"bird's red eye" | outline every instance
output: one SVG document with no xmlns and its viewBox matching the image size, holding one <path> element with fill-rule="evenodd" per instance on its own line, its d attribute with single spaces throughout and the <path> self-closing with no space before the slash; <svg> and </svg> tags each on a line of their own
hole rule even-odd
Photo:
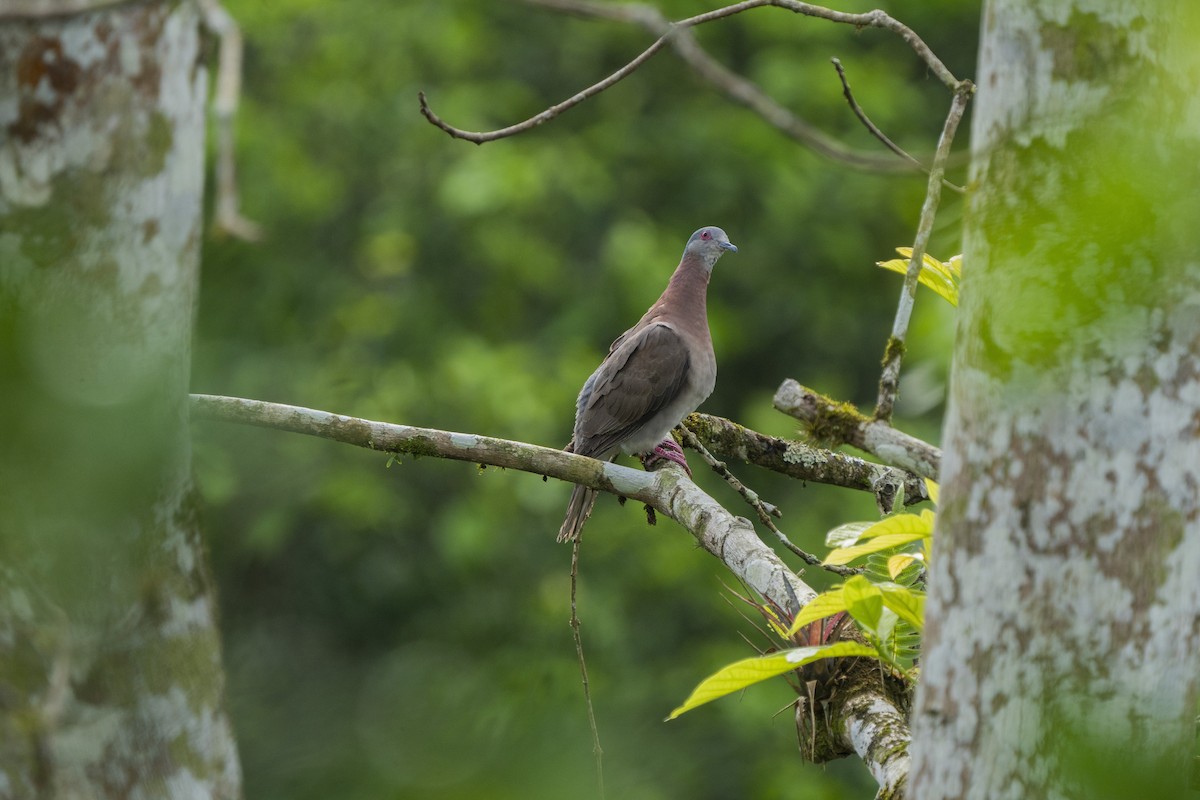
<svg viewBox="0 0 1200 800">
<path fill-rule="evenodd" d="M 701 234 L 701 238 L 705 240 L 711 239 L 711 233 L 708 231 L 703 231 Z"/>
</svg>

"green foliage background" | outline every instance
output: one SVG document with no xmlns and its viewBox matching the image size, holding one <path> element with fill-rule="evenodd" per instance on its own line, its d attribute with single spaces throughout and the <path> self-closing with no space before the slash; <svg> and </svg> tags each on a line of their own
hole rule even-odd
<svg viewBox="0 0 1200 800">
<path fill-rule="evenodd" d="M 218 239 L 206 242 L 193 390 L 280 401 L 384 420 L 560 445 L 569 438 L 575 393 L 609 345 L 656 298 L 693 229 L 718 223 L 742 249 L 718 264 L 708 303 L 721 374 L 705 409 L 770 433 L 792 436 L 795 427 L 769 404 L 785 376 L 869 408 L 900 279 L 873 266 L 913 237 L 925 179 L 860 173 L 811 154 L 719 95 L 666 51 L 618 86 L 529 134 L 479 147 L 449 138 L 418 115 L 418 88 L 448 122 L 484 130 L 521 120 L 612 72 L 648 44 L 648 35 L 631 27 L 564 16 L 514 2 L 228 1 L 246 36 L 245 88 L 237 132 L 244 211 L 269 231 L 261 245 Z M 568 618 L 569 549 L 554 543 L 569 487 L 530 476 L 425 458 L 387 467 L 387 457 L 278 433 L 198 423 L 195 452 L 214 567 L 220 584 L 231 709 L 239 734 L 248 798 L 585 798 L 595 793 L 591 747 Z M 579 604 L 611 798 L 865 797 L 874 785 L 862 765 L 850 760 L 820 768 L 799 757 L 785 682 L 775 681 L 667 724 L 661 720 L 711 670 L 754 652 L 737 634 L 756 635 L 727 599 L 727 573 L 668 521 L 647 528 L 640 508 L 603 498 L 587 529 Z M 766 8 L 697 31 L 712 53 L 822 129 L 864 149 L 880 149 L 850 114 L 828 58 L 841 57 L 861 105 L 900 144 L 928 158 L 950 98 L 899 39 Z M 950 308 L 926 292 L 919 303 L 900 411 L 907 429 L 936 440 L 952 323 Z M 790 482 L 744 466 L 736 472 L 785 512 L 785 531 L 815 550 L 828 527 L 874 516 L 871 498 Z M 887 9 L 916 30 L 959 76 L 972 76 L 980 4 L 955 0 L 903 0 Z M 961 198 L 947 195 L 931 251 L 943 259 L 956 252 Z M 698 480 L 734 508 L 736 497 L 698 469 Z M 698 4 L 679 0 L 662 5 L 675 18 L 697 12 Z M 843 10 L 870 10 L 872 3 L 841 3 Z"/>
</svg>

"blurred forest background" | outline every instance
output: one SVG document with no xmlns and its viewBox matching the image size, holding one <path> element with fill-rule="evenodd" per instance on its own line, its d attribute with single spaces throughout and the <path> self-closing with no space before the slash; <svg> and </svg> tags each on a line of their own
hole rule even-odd
<svg viewBox="0 0 1200 800">
<path fill-rule="evenodd" d="M 479 147 L 447 137 L 418 114 L 418 89 L 450 124 L 481 131 L 522 120 L 614 71 L 652 41 L 634 26 L 569 17 L 513 1 L 227 0 L 245 35 L 246 54 L 238 139 L 243 211 L 268 232 L 258 244 L 218 238 L 206 242 L 192 390 L 290 403 L 376 419 L 563 446 L 570 436 L 576 392 L 616 335 L 633 323 L 660 292 L 693 229 L 720 224 L 741 249 L 717 265 L 708 301 L 720 376 L 705 410 L 774 435 L 796 435 L 793 421 L 771 409 L 771 396 L 785 377 L 870 409 L 901 279 L 873 265 L 912 241 L 926 178 L 865 173 L 814 155 L 720 95 L 666 50 L 617 86 L 528 134 Z M 570 487 L 533 476 L 426 458 L 389 465 L 387 457 L 305 437 L 197 422 L 194 441 L 212 559 L 220 589 L 230 701 L 250 798 L 557 798 L 595 795 L 591 742 L 568 620 L 570 548 L 554 543 Z M 602 497 L 586 532 L 579 609 L 602 742 L 609 798 L 869 798 L 875 783 L 855 759 L 816 768 L 799 756 L 787 683 L 778 680 L 665 723 L 663 717 L 711 671 L 768 643 L 743 618 L 723 567 L 668 520 L 647 528 L 641 508 Z M 895 141 L 928 161 L 951 98 L 899 38 L 765 8 L 696 29 L 708 51 L 814 125 L 856 147 L 884 154 L 849 111 L 829 58 L 841 58 L 860 104 Z M 921 290 L 896 424 L 936 443 L 953 327 L 952 308 Z M 829 527 L 876 516 L 872 498 L 729 465 L 783 513 L 782 528 L 817 553 Z M 886 10 L 913 28 L 960 78 L 973 76 L 981 4 L 959 0 L 894 0 Z M 958 252 L 962 196 L 946 192 L 930 251 L 943 259 Z M 732 509 L 740 502 L 720 481 L 697 467 L 697 480 Z M 658 5 L 674 19 L 717 5 L 676 0 Z M 842 2 L 842 11 L 869 11 L 874 2 Z M 805 577 L 821 589 L 827 577 L 810 568 Z M 965 182 L 965 157 L 948 177 Z"/>
</svg>

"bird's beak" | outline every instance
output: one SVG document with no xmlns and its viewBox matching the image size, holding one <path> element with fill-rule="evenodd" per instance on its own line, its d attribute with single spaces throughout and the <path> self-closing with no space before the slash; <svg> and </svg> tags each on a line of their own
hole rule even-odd
<svg viewBox="0 0 1200 800">
<path fill-rule="evenodd" d="M 718 243 L 721 248 L 733 252 L 738 252 L 737 246 L 727 241 L 722 241 Z"/>
</svg>

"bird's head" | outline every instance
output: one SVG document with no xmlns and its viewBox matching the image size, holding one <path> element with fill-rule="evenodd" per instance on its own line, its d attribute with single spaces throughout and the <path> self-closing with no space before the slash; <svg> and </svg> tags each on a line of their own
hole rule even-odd
<svg viewBox="0 0 1200 800">
<path fill-rule="evenodd" d="M 727 251 L 737 252 L 738 248 L 731 243 L 726 233 L 720 227 L 708 226 L 700 229 L 693 233 L 686 246 L 684 256 L 692 256 L 699 257 L 710 271 L 719 258 Z"/>
</svg>

